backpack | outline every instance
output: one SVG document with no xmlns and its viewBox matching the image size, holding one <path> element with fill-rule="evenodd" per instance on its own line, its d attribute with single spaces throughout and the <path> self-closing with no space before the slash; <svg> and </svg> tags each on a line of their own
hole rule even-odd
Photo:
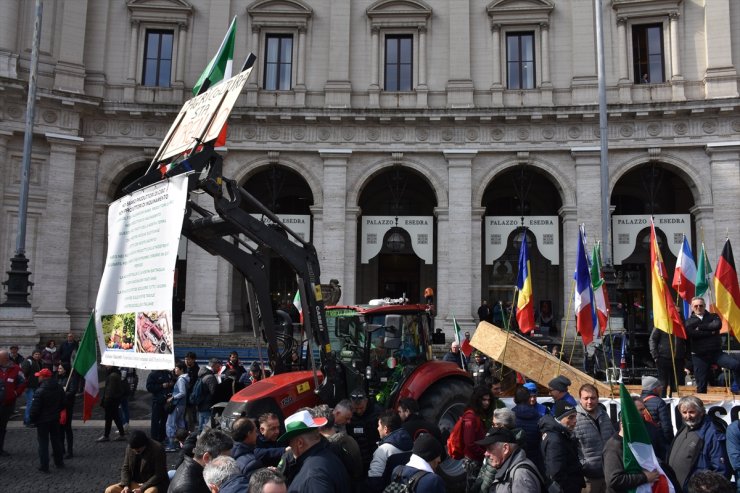
<svg viewBox="0 0 740 493">
<path fill-rule="evenodd" d="M 545 485 L 545 482 L 537 469 L 533 465 L 526 461 L 521 461 L 508 470 L 505 475 L 502 482 L 506 483 L 511 491 L 513 474 L 517 469 L 522 468 L 526 469 L 533 473 L 537 479 L 540 486 L 540 493 L 548 493 L 552 490 L 553 492 L 562 491 L 559 485 L 553 481 L 550 483 L 549 487 Z"/>
<path fill-rule="evenodd" d="M 203 390 L 203 379 L 204 377 L 198 378 L 195 383 L 192 390 L 189 394 L 187 399 L 190 405 L 198 406 L 206 401 L 208 389 Z"/>
<path fill-rule="evenodd" d="M 458 419 L 447 440 L 447 451 L 449 456 L 456 460 L 460 460 L 464 458 L 463 423 L 462 425 L 463 419 L 462 417 Z"/>
<path fill-rule="evenodd" d="M 419 480 L 429 472 L 425 471 L 418 471 L 406 482 L 403 481 L 400 471 L 394 474 L 392 482 L 385 487 L 382 493 L 411 493 L 416 491 L 416 487 Z"/>
</svg>

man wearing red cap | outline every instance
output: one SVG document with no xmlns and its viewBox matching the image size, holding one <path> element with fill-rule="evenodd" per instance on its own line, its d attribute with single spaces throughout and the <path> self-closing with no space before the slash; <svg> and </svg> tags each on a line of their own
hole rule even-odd
<svg viewBox="0 0 740 493">
<path fill-rule="evenodd" d="M 38 448 L 40 463 L 38 470 L 45 473 L 49 473 L 49 441 L 51 441 L 54 461 L 57 468 L 64 468 L 63 455 L 63 448 L 61 438 L 60 412 L 64 408 L 65 398 L 64 391 L 56 379 L 52 379 L 52 374 L 49 369 L 45 368 L 35 373 L 39 381 L 39 387 L 34 393 L 30 413 L 30 422 L 36 425 L 38 442 Z"/>
</svg>

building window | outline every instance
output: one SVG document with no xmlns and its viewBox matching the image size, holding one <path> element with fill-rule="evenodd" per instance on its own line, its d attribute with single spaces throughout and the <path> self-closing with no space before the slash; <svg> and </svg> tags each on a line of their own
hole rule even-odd
<svg viewBox="0 0 740 493">
<path fill-rule="evenodd" d="M 266 38 L 265 65 L 264 89 L 273 91 L 280 90 L 290 90 L 292 79 L 292 62 L 293 36 L 290 34 L 268 34 Z"/>
<path fill-rule="evenodd" d="M 535 57 L 534 32 L 509 32 L 506 37 L 507 63 L 507 87 L 510 89 L 533 89 L 535 86 Z"/>
<path fill-rule="evenodd" d="M 665 81 L 664 58 L 663 29 L 663 24 L 656 24 L 636 25 L 632 27 L 633 61 L 634 81 L 636 84 L 645 83 L 661 83 Z"/>
<path fill-rule="evenodd" d="M 143 86 L 164 87 L 169 87 L 171 79 L 173 46 L 174 32 L 169 30 L 147 30 L 146 35 L 144 57 Z"/>
<path fill-rule="evenodd" d="M 413 46 L 413 35 L 387 35 L 385 42 L 385 91 L 412 91 Z"/>
</svg>

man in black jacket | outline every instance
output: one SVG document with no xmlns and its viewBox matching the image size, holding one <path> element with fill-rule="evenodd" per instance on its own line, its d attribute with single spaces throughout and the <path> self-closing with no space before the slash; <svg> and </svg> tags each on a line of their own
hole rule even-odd
<svg viewBox="0 0 740 493">
<path fill-rule="evenodd" d="M 105 489 L 105 493 L 116 493 L 136 491 L 145 492 L 153 488 L 162 493 L 166 490 L 169 482 L 167 472 L 166 455 L 162 445 L 151 439 L 142 431 L 137 430 L 132 433 L 124 455 L 124 459 L 121 469 L 121 478 L 119 484 L 114 484 Z"/>
<path fill-rule="evenodd" d="M 52 379 L 52 372 L 48 369 L 43 369 L 35 373 L 40 383 L 38 388 L 34 393 L 30 413 L 30 422 L 37 427 L 38 449 L 40 464 L 38 470 L 45 473 L 49 473 L 49 441 L 51 441 L 54 461 L 57 468 L 64 468 L 63 455 L 63 448 L 61 440 L 61 426 L 59 422 L 59 416 L 65 401 L 64 391 L 56 379 Z"/>
<path fill-rule="evenodd" d="M 166 439 L 166 423 L 168 415 L 165 410 L 165 403 L 167 399 L 167 395 L 172 392 L 174 384 L 172 377 L 172 372 L 165 370 L 155 370 L 150 372 L 146 382 L 146 390 L 152 394 L 150 430 L 151 438 L 161 443 Z"/>
<path fill-rule="evenodd" d="M 347 434 L 355 439 L 359 447 L 363 462 L 363 470 L 367 473 L 375 449 L 380 438 L 378 430 L 378 419 L 380 411 L 375 405 L 374 400 L 369 400 L 364 390 L 358 388 L 353 391 L 350 396 L 353 410 L 353 416 L 351 421 L 347 426 Z"/>
<path fill-rule="evenodd" d="M 203 477 L 204 466 L 219 455 L 230 456 L 233 440 L 225 433 L 219 430 L 207 429 L 197 439 L 193 457 L 185 456 L 183 461 L 177 469 L 168 489 L 168 493 L 210 493 L 210 490 Z"/>
<path fill-rule="evenodd" d="M 583 473 L 579 459 L 579 446 L 578 441 L 573 432 L 576 426 L 577 416 L 576 408 L 562 399 L 555 402 L 552 414 L 547 414 L 540 419 L 539 426 L 542 433 L 541 451 L 545 467 L 546 482 L 558 483 L 563 493 L 579 493 L 585 485 Z"/>
<path fill-rule="evenodd" d="M 660 397 L 666 397 L 666 390 L 670 384 L 672 394 L 678 391 L 676 380 L 678 378 L 678 385 L 685 385 L 685 378 L 686 340 L 670 334 L 655 327 L 649 338 L 649 347 L 651 355 L 655 361 L 658 372 L 658 378 L 662 384 L 662 392 Z"/>
<path fill-rule="evenodd" d="M 607 493 L 626 493 L 630 491 L 634 491 L 638 486 L 645 484 L 652 484 L 660 478 L 660 474 L 657 470 L 655 471 L 642 470 L 642 472 L 637 473 L 625 471 L 623 459 L 623 429 L 621 419 L 620 421 L 619 432 L 610 438 L 605 445 L 603 455 L 604 470 Z"/>
<path fill-rule="evenodd" d="M 728 354 L 723 352 L 720 331 L 722 324 L 720 318 L 715 314 L 707 311 L 704 299 L 700 297 L 693 297 L 691 304 L 692 314 L 686 321 L 685 325 L 686 331 L 691 343 L 692 359 L 697 388 L 697 393 L 706 393 L 708 372 L 711 365 L 716 364 L 724 368 L 732 370 L 735 384 L 740 385 L 740 361 Z"/>
<path fill-rule="evenodd" d="M 106 382 L 101 401 L 101 405 L 104 409 L 104 434 L 95 441 L 100 442 L 106 442 L 110 440 L 109 436 L 111 431 L 112 425 L 115 422 L 119 434 L 116 440 L 121 441 L 125 440 L 125 432 L 121 420 L 119 409 L 120 404 L 125 392 L 119 367 L 110 366 L 103 368 L 107 368 L 107 373 Z"/>
</svg>

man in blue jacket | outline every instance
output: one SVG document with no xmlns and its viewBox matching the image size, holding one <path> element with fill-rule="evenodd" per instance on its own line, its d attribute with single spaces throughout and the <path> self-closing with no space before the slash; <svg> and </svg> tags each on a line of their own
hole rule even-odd
<svg viewBox="0 0 740 493">
<path fill-rule="evenodd" d="M 439 441 L 429 434 L 421 434 L 414 443 L 411 456 L 406 465 L 397 466 L 392 473 L 392 481 L 407 484 L 414 480 L 416 485 L 415 491 L 429 493 L 443 493 L 446 491 L 443 479 L 433 472 L 440 463 L 443 450 Z"/>
<path fill-rule="evenodd" d="M 703 402 L 694 395 L 682 397 L 679 401 L 678 408 L 685 425 L 677 433 L 672 443 L 668 461 L 682 487 L 686 489 L 689 478 L 699 471 L 706 470 L 715 471 L 729 478 L 731 473 L 730 465 L 725 463 L 725 434 L 718 430 L 706 414 Z"/>
</svg>

